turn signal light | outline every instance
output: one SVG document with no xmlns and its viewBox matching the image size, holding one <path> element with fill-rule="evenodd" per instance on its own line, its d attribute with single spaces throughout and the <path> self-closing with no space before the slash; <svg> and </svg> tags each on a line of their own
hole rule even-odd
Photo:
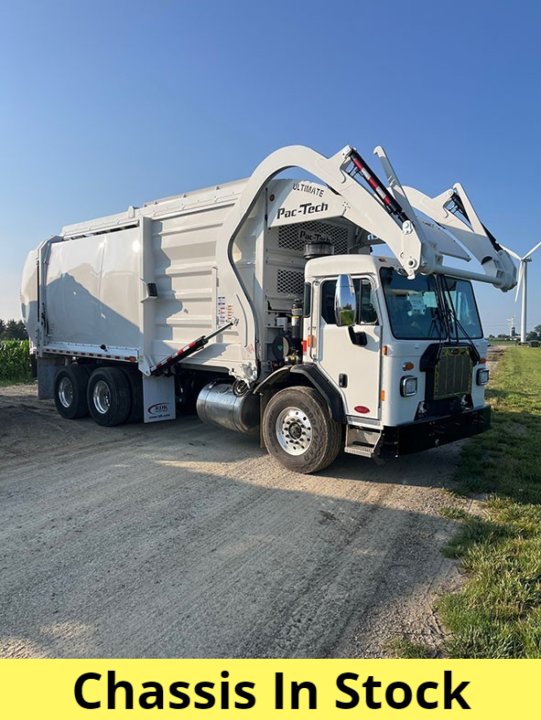
<svg viewBox="0 0 541 720">
<path fill-rule="evenodd" d="M 402 369 L 405 371 L 413 370 L 414 366 L 414 363 L 409 361 L 402 363 Z"/>
</svg>

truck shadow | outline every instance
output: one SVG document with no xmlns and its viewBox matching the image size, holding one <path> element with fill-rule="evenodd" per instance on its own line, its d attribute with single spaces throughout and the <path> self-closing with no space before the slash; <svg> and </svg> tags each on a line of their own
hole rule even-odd
<svg viewBox="0 0 541 720">
<path fill-rule="evenodd" d="M 378 461 L 342 452 L 330 467 L 315 474 L 315 477 L 329 478 L 343 480 L 366 481 L 384 484 L 397 484 L 411 486 L 436 487 L 448 487 L 452 485 L 452 476 L 462 448 L 467 439 L 424 452 Z M 195 415 L 181 415 L 174 423 L 183 428 L 194 424 L 199 428 L 198 439 L 194 441 L 194 448 L 220 443 L 220 437 L 225 438 L 227 447 L 221 458 L 221 463 L 237 462 L 240 452 L 254 458 L 268 455 L 266 450 L 260 447 L 258 436 L 243 435 L 201 423 Z M 205 462 L 204 453 L 196 450 L 189 455 L 194 462 Z M 280 467 L 276 461 L 272 461 L 276 468 Z"/>
<path fill-rule="evenodd" d="M 133 427 L 113 441 L 72 456 L 77 472 L 52 466 L 46 478 L 37 471 L 44 458 L 30 460 L 21 472 L 1 478 L 0 524 L 4 537 L 0 555 L 0 652 L 1 656 L 106 657 L 285 657 L 378 656 L 384 653 L 384 638 L 417 626 L 419 640 L 425 619 L 430 638 L 438 631 L 428 609 L 434 588 L 440 588 L 452 575 L 454 564 L 441 556 L 440 547 L 452 536 L 454 524 L 438 515 L 429 481 L 413 495 L 400 487 L 403 470 L 376 482 L 362 482 L 356 458 L 342 458 L 333 469 L 334 475 L 303 476 L 283 470 L 246 438 L 235 446 L 223 438 L 217 445 L 211 430 L 207 449 L 198 444 L 200 427 L 175 447 L 170 438 L 183 425 L 181 420 L 164 429 L 159 446 L 152 442 L 134 443 Z"/>
<path fill-rule="evenodd" d="M 0 407 L 0 416 L 3 412 L 13 426 L 14 452 L 28 454 L 29 462 L 33 460 L 24 438 L 29 410 L 33 415 L 33 422 L 37 424 L 34 431 L 42 435 L 53 429 L 62 440 L 57 450 L 57 455 L 69 457 L 72 452 L 72 446 L 84 441 L 85 446 L 94 444 L 103 448 L 130 440 L 139 447 L 151 449 L 157 444 L 167 447 L 161 454 L 164 461 L 177 459 L 176 446 L 181 442 L 183 459 L 195 465 L 207 463 L 209 451 L 213 452 L 215 447 L 220 447 L 220 463 L 225 467 L 238 462 L 240 457 L 246 461 L 267 458 L 267 451 L 260 447 L 258 435 L 245 435 L 204 424 L 193 414 L 181 414 L 176 420 L 157 423 L 128 425 L 111 428 L 100 428 L 89 417 L 75 422 L 64 420 L 57 415 L 53 401 L 40 401 L 39 406 L 28 405 L 23 408 L 18 402 Z M 367 458 L 341 453 L 330 467 L 313 476 L 348 481 L 366 481 L 377 484 L 431 487 L 452 487 L 452 475 L 465 440 L 421 453 L 386 460 L 382 463 Z M 269 467 L 278 472 L 284 472 L 280 465 L 269 457 Z M 20 433 L 14 432 L 20 421 Z"/>
<path fill-rule="evenodd" d="M 331 467 L 318 474 L 323 477 L 332 477 L 347 480 L 353 479 L 362 480 L 383 484 L 397 484 L 411 486 L 446 488 L 451 488 L 453 484 L 453 473 L 464 441 L 449 446 L 445 446 L 421 453 L 378 461 L 342 453 Z"/>
</svg>

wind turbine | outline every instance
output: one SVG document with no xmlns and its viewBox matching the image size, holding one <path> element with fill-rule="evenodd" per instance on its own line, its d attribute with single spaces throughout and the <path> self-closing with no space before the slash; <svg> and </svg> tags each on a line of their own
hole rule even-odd
<svg viewBox="0 0 541 720">
<path fill-rule="evenodd" d="M 531 257 L 536 250 L 541 247 L 541 242 L 539 242 L 522 257 L 510 249 L 505 247 L 502 245 L 503 248 L 519 261 L 519 272 L 515 298 L 515 302 L 517 301 L 521 285 L 522 283 L 521 316 L 521 344 L 526 341 L 527 307 L 527 271 L 528 265 L 531 261 Z"/>
<path fill-rule="evenodd" d="M 508 319 L 507 322 L 509 322 L 509 337 L 512 338 L 513 338 L 513 332 L 515 329 L 515 317 L 513 316 L 514 317 Z"/>
</svg>

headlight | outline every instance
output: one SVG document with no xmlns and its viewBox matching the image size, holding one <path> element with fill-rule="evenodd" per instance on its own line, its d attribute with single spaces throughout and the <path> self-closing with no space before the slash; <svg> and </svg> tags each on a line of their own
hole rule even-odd
<svg viewBox="0 0 541 720">
<path fill-rule="evenodd" d="M 476 379 L 477 385 L 478 385 L 482 386 L 487 384 L 489 380 L 489 370 L 485 368 L 482 368 L 477 370 Z"/>
<path fill-rule="evenodd" d="M 417 392 L 417 378 L 412 376 L 406 376 L 401 378 L 400 385 L 400 391 L 402 396 L 407 397 L 414 396 Z"/>
</svg>

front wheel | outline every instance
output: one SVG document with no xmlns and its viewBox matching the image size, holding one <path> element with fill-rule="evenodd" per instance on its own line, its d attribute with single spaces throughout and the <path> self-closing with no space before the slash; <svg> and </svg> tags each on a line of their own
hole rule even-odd
<svg viewBox="0 0 541 720">
<path fill-rule="evenodd" d="M 303 473 L 312 473 L 326 468 L 335 460 L 341 448 L 342 440 L 342 428 L 330 415 L 327 405 L 318 393 L 311 387 L 296 387 L 283 389 L 274 395 L 266 406 L 263 418 L 263 438 L 268 451 L 277 460 L 288 469 Z"/>
</svg>

